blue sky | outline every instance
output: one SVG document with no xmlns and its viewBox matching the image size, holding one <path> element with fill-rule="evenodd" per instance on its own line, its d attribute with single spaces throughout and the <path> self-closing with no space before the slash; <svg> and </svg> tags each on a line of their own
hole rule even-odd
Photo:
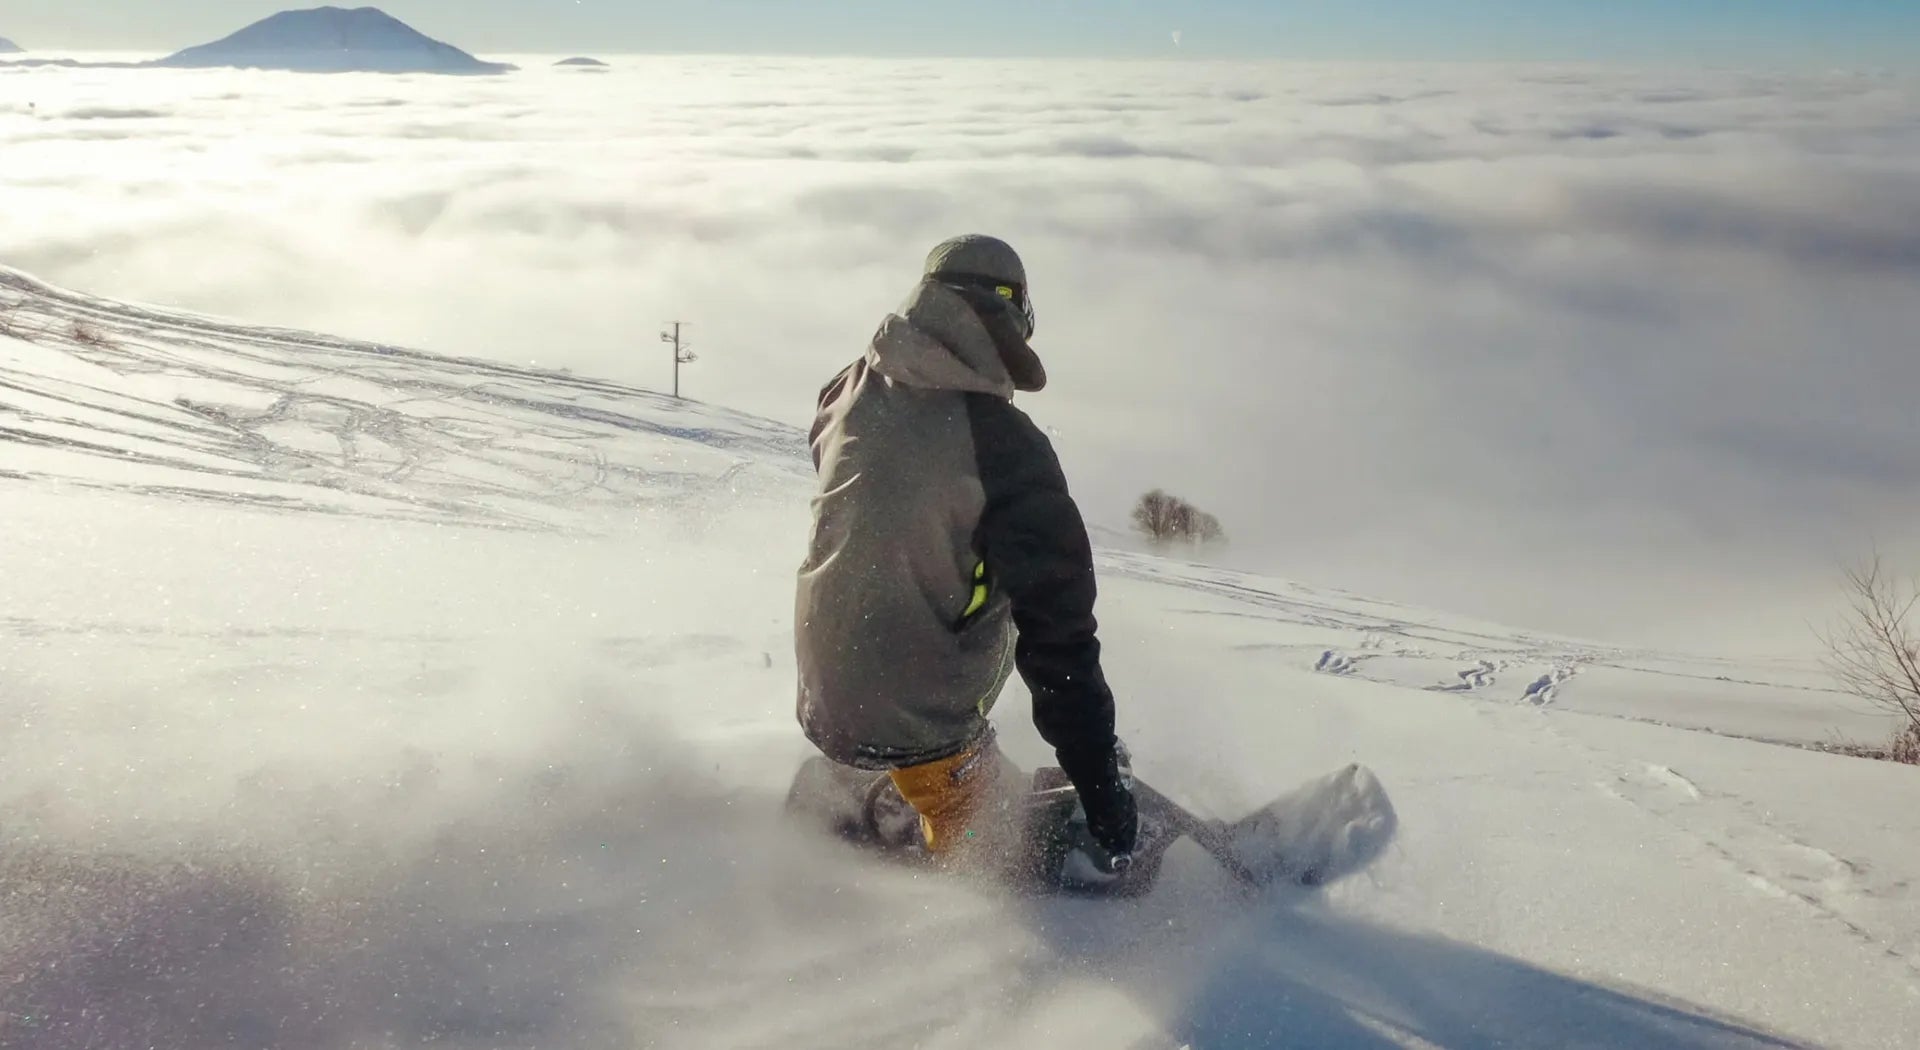
<svg viewBox="0 0 1920 1050">
<path fill-rule="evenodd" d="M 1920 0 L 959 0 L 385 0 L 383 8 L 428 33 L 475 51 L 704 51 L 906 55 L 910 54 L 1128 56 L 1179 54 L 1307 59 L 1518 59 L 1912 66 L 1920 55 Z M 208 41 L 285 7 L 305 6 L 291 0 L 9 0 L 0 6 L 0 32 L 32 48 L 110 47 L 167 50 Z M 1177 28 L 1184 40 L 1177 52 L 1170 35 Z"/>
</svg>

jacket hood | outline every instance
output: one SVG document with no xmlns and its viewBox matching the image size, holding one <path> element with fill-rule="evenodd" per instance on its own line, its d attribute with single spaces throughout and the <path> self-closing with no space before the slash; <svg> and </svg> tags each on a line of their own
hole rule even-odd
<svg viewBox="0 0 1920 1050">
<path fill-rule="evenodd" d="M 922 281 L 897 313 L 887 316 L 866 352 L 872 369 L 894 381 L 921 388 L 987 393 L 1010 400 L 1016 390 L 1040 390 L 1047 380 L 1041 362 L 1015 328 L 1009 311 L 997 300 L 981 311 L 963 292 L 935 280 Z"/>
</svg>

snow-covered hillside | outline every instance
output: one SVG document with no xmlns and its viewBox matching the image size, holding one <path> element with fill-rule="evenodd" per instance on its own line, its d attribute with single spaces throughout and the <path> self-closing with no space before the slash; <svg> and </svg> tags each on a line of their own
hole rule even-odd
<svg viewBox="0 0 1920 1050">
<path fill-rule="evenodd" d="M 300 333 L 269 331 L 109 303 L 47 287 L 23 275 L 0 270 L 0 336 L 12 336 L 4 362 L 5 476 L 117 491 L 163 491 L 175 497 L 325 511 L 368 517 L 505 526 L 574 525 L 578 507 L 616 508 L 689 500 L 754 481 L 746 475 L 793 475 L 806 470 L 803 440 L 787 428 L 603 382 L 479 361 L 457 360 Z"/>
<path fill-rule="evenodd" d="M 175 68 L 251 68 L 314 72 L 351 72 L 477 74 L 506 72 L 511 66 L 482 61 L 454 46 L 429 38 L 376 8 L 325 7 L 278 13 L 218 41 L 184 50 L 155 64 Z"/>
<path fill-rule="evenodd" d="M 1319 892 L 1284 890 L 1247 902 L 1197 849 L 1177 846 L 1159 889 L 1139 903 L 1013 900 L 981 886 L 877 865 L 782 823 L 779 802 L 807 749 L 792 722 L 791 593 L 812 484 L 802 436 L 786 427 L 608 382 L 222 322 L 91 298 L 0 274 L 0 975 L 0 1045 L 35 1049 L 102 1046 L 805 1047 L 1907 1047 L 1920 1020 L 1920 827 L 1913 769 L 1772 743 L 1879 733 L 1805 667 L 1743 664 L 1552 638 L 1349 594 L 1119 552 L 1103 553 L 1101 615 L 1121 722 L 1141 775 L 1202 812 L 1234 817 L 1304 779 L 1354 760 L 1376 771 L 1399 811 L 1400 838 L 1369 872 Z M 1046 761 L 1017 684 L 998 708 L 1009 752 L 1029 767 Z"/>
</svg>

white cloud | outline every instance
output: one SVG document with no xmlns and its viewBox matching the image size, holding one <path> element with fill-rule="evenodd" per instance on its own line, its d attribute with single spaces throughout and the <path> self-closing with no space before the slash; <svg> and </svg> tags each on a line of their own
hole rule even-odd
<svg viewBox="0 0 1920 1050">
<path fill-rule="evenodd" d="M 1920 154 L 1913 84 L 1873 78 L 1491 67 L 1267 66 L 645 58 L 588 80 L 522 60 L 523 72 L 490 80 L 63 69 L 0 71 L 0 258 L 62 283 L 240 317 L 588 371 L 659 386 L 667 380 L 657 325 L 687 319 L 703 359 L 686 377 L 692 394 L 801 423 L 817 385 L 856 352 L 937 239 L 974 228 L 1007 235 L 1029 256 L 1053 389 L 1025 404 L 1056 436 L 1090 516 L 1118 523 L 1132 494 L 1168 483 L 1222 515 L 1245 557 L 1299 576 L 1564 628 L 1628 635 L 1819 587 L 1869 530 L 1908 540 L 1920 505 L 1919 357 L 1920 209 L 1913 204 Z M 1769 627 L 1793 629 L 1802 608 L 1780 604 Z"/>
</svg>

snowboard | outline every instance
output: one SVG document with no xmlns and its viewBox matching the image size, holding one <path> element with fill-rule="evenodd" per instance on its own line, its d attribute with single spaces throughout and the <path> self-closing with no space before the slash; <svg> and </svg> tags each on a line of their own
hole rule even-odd
<svg viewBox="0 0 1920 1050">
<path fill-rule="evenodd" d="M 1243 888 L 1254 892 L 1278 885 L 1321 887 L 1367 868 L 1392 840 L 1398 823 L 1392 804 L 1377 778 L 1362 765 L 1352 764 L 1306 782 L 1233 822 L 1201 818 L 1138 777 L 1131 779 L 1140 821 L 1132 865 L 1119 875 L 1105 870 L 1104 855 L 1088 831 L 1078 797 L 1062 769 L 1045 766 L 1028 777 L 1006 763 L 980 819 L 980 845 L 937 858 L 928 852 L 921 841 L 918 817 L 884 774 L 851 768 L 814 755 L 797 772 L 785 805 L 789 816 L 896 862 L 981 872 L 1022 893 L 1099 897 L 1134 897 L 1152 890 L 1168 850 L 1182 839 L 1190 840 L 1212 857 Z"/>
</svg>

